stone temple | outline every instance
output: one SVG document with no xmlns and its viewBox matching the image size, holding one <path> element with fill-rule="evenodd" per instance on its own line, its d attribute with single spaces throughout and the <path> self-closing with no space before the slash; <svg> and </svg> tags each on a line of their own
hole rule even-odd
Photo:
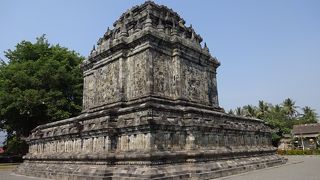
<svg viewBox="0 0 320 180">
<path fill-rule="evenodd" d="M 39 126 L 33 130 L 28 140 L 29 152 L 24 158 L 24 163 L 17 168 L 16 173 L 32 176 L 57 179 L 159 179 L 209 179 L 282 164 L 287 161 L 275 154 L 276 149 L 271 145 L 271 130 L 262 120 L 228 115 L 219 107 L 217 90 L 216 71 L 220 64 L 215 57 L 211 56 L 207 45 L 201 46 L 202 37 L 195 32 L 192 26 L 187 27 L 184 20 L 171 9 L 148 1 L 143 4 L 132 8 L 123 14 L 113 25 L 112 29 L 108 28 L 103 36 L 98 40 L 97 45 L 82 65 L 84 77 L 83 104 L 83 113 L 76 117 Z"/>
</svg>

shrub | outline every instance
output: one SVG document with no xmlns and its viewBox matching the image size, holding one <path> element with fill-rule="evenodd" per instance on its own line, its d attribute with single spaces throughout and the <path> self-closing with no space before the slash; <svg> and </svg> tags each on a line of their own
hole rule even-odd
<svg viewBox="0 0 320 180">
<path fill-rule="evenodd" d="M 278 149 L 277 154 L 282 155 L 320 155 L 320 149 L 310 150 L 303 150 L 295 149 L 293 150 L 279 150 Z"/>
</svg>

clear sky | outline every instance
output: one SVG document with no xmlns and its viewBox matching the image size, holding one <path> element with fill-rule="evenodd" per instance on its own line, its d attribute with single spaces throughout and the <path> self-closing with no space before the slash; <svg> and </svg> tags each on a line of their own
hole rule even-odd
<svg viewBox="0 0 320 180">
<path fill-rule="evenodd" d="M 302 107 L 307 105 L 313 107 L 320 115 L 320 0 L 240 0 L 157 0 L 154 2 L 170 7 L 184 18 L 187 25 L 192 24 L 197 33 L 201 35 L 208 46 L 212 55 L 217 57 L 221 63 L 218 72 L 218 85 L 220 105 L 227 110 L 249 104 L 256 105 L 259 100 L 264 100 L 273 104 L 281 103 L 285 98 L 289 97 L 295 100 L 297 105 Z M 35 41 L 36 37 L 45 34 L 51 43 L 58 43 L 78 52 L 83 56 L 87 56 L 95 43 L 123 12 L 135 5 L 142 4 L 144 0 L 27 0 L 0 0 L 0 58 L 4 59 L 3 51 L 14 48 L 17 43 L 23 40 Z"/>
</svg>

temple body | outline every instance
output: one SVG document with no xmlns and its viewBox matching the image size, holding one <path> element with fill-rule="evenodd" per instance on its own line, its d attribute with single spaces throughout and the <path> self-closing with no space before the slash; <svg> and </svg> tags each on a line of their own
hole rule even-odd
<svg viewBox="0 0 320 180">
<path fill-rule="evenodd" d="M 127 11 L 115 22 L 112 30 L 108 29 L 82 65 L 84 76 L 83 111 L 80 116 L 40 126 L 34 129 L 28 140 L 29 146 L 29 152 L 25 157 L 24 163 L 17 168 L 17 173 L 35 176 L 59 179 L 122 179 L 208 179 L 281 164 L 286 161 L 275 154 L 275 149 L 271 143 L 271 131 L 262 120 L 228 115 L 219 107 L 216 76 L 216 69 L 220 64 L 217 59 L 211 56 L 207 47 L 201 45 L 202 38 L 190 27 L 186 27 L 183 19 L 176 13 L 164 6 L 157 5 L 152 2 L 146 2 Z"/>
</svg>

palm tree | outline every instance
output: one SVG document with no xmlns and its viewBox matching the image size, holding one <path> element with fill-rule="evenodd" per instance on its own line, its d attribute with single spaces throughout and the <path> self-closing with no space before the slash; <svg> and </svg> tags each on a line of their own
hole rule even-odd
<svg viewBox="0 0 320 180">
<path fill-rule="evenodd" d="M 317 123 L 317 113 L 310 107 L 308 106 L 306 106 L 302 108 L 303 114 L 301 118 L 301 121 L 302 119 L 304 123 Z"/>
<path fill-rule="evenodd" d="M 284 100 L 283 105 L 284 110 L 287 115 L 290 119 L 294 119 L 292 118 L 296 117 L 297 113 L 297 109 L 296 111 L 297 106 L 295 106 L 295 102 L 292 99 L 288 98 Z"/>
<path fill-rule="evenodd" d="M 228 113 L 228 114 L 233 115 L 234 115 L 234 112 L 231 108 Z"/>
<path fill-rule="evenodd" d="M 244 115 L 248 117 L 257 117 L 256 110 L 254 106 L 250 105 L 247 105 L 243 107 Z"/>
<path fill-rule="evenodd" d="M 315 111 L 312 109 L 310 108 L 312 107 L 306 106 L 302 108 L 304 116 L 305 115 L 309 116 L 312 115 L 310 116 L 316 115 Z"/>
<path fill-rule="evenodd" d="M 237 107 L 235 110 L 235 114 L 239 116 L 243 116 L 243 111 L 241 107 Z"/>
<path fill-rule="evenodd" d="M 276 113 L 280 113 L 282 110 L 281 106 L 277 104 L 278 105 L 273 106 L 272 111 Z"/>
<path fill-rule="evenodd" d="M 258 118 L 263 119 L 268 111 L 269 111 L 269 105 L 265 102 L 262 100 L 260 100 L 258 104 L 257 115 Z"/>
</svg>

